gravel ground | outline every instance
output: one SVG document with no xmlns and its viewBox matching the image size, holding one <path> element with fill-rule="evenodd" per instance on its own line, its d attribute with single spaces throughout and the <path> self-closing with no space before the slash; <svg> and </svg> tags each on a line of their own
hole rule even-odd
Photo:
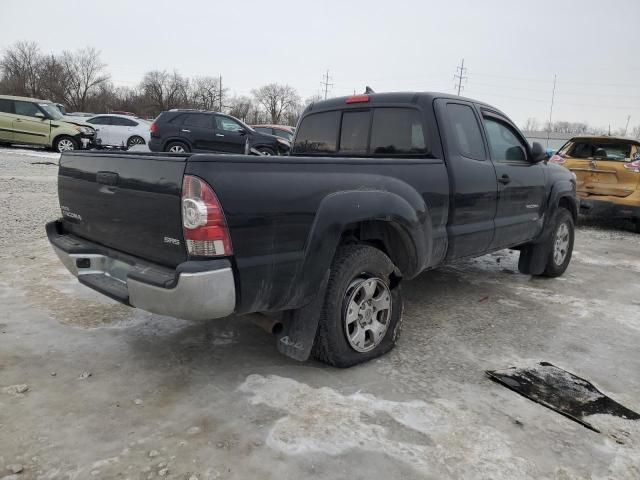
<svg viewBox="0 0 640 480">
<path fill-rule="evenodd" d="M 60 215 L 56 195 L 56 168 L 57 154 L 0 148 L 0 400 L 0 478 L 21 479 L 248 479 L 387 479 L 391 478 L 422 479 L 640 479 L 640 430 L 636 423 L 603 415 L 591 420 L 603 431 L 597 434 L 488 380 L 483 371 L 548 361 L 594 382 L 604 393 L 640 413 L 640 299 L 639 235 L 611 225 L 591 224 L 578 230 L 574 259 L 563 278 L 541 279 L 517 274 L 517 253 L 504 251 L 430 272 L 405 285 L 406 305 L 403 335 L 397 349 L 382 358 L 344 371 L 313 362 L 297 363 L 277 354 L 273 339 L 256 327 L 245 316 L 204 323 L 191 323 L 138 311 L 118 304 L 82 286 L 62 267 L 44 239 L 44 222 Z"/>
</svg>

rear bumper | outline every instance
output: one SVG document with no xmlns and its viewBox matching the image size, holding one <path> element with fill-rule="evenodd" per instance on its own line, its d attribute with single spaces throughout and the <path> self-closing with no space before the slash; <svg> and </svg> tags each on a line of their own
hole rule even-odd
<svg viewBox="0 0 640 480">
<path fill-rule="evenodd" d="M 187 261 L 173 269 L 150 263 L 138 258 L 113 250 L 64 232 L 60 221 L 47 223 L 46 229 L 49 240 L 55 252 L 65 266 L 81 283 L 122 303 L 154 313 L 190 320 L 205 320 L 229 316 L 235 309 L 236 297 L 234 277 L 230 262 L 226 259 L 203 261 Z"/>
<path fill-rule="evenodd" d="M 586 215 L 613 218 L 640 219 L 640 205 L 628 205 L 599 200 L 593 200 L 589 198 L 580 198 L 580 213 Z"/>
</svg>

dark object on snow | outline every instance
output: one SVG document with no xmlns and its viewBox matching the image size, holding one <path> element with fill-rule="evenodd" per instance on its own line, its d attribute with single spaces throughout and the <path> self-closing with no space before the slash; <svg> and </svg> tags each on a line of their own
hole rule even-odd
<svg viewBox="0 0 640 480">
<path fill-rule="evenodd" d="M 584 418 L 595 414 L 608 414 L 632 420 L 640 420 L 640 415 L 613 400 L 602 393 L 592 384 L 588 381 L 547 362 L 541 362 L 538 366 L 530 368 L 518 368 L 514 367 L 504 370 L 486 371 L 487 375 L 493 380 L 520 394 L 569 418 L 598 433 L 599 431 Z"/>
</svg>

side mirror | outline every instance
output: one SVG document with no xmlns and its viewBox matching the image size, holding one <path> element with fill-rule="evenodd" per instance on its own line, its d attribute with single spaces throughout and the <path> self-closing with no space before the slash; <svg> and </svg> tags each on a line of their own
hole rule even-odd
<svg viewBox="0 0 640 480">
<path fill-rule="evenodd" d="M 47 118 L 44 114 L 40 112 L 36 112 L 35 115 L 35 117 L 42 119 L 40 120 L 45 120 Z"/>
<path fill-rule="evenodd" d="M 243 128 L 241 128 L 236 131 L 241 135 L 246 135 L 247 131 Z"/>
<path fill-rule="evenodd" d="M 533 141 L 531 150 L 532 158 L 532 162 L 536 163 L 545 160 L 546 156 L 546 154 L 545 150 L 540 143 L 536 142 L 534 142 Z"/>
</svg>

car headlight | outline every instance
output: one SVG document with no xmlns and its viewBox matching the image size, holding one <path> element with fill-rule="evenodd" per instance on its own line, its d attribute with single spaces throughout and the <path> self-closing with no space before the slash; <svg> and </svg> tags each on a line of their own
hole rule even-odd
<svg viewBox="0 0 640 480">
<path fill-rule="evenodd" d="M 87 127 L 79 126 L 75 128 L 81 133 L 85 134 L 90 135 L 95 133 L 95 130 L 93 128 Z"/>
</svg>

